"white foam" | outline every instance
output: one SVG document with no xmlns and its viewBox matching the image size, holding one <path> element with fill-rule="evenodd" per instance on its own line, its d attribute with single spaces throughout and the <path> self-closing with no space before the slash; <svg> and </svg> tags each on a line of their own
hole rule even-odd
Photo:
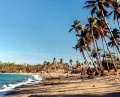
<svg viewBox="0 0 120 97">
<path fill-rule="evenodd" d="M 1 87 L 0 92 L 1 93 L 6 93 L 14 90 L 14 88 L 24 85 L 29 84 L 34 84 L 38 83 L 43 79 L 38 75 L 32 75 L 32 78 L 29 78 L 25 81 L 19 83 L 13 84 L 9 84 L 5 85 L 5 84 Z"/>
<path fill-rule="evenodd" d="M 34 79 L 39 81 L 43 79 L 40 77 L 38 76 L 40 75 L 33 75 Z"/>
</svg>

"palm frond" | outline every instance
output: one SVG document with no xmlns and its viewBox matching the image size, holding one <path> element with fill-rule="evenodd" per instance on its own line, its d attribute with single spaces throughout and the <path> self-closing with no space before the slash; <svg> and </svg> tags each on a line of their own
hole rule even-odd
<svg viewBox="0 0 120 97">
<path fill-rule="evenodd" d="M 108 42 L 108 46 L 111 46 L 112 44 L 112 42 Z"/>
<path fill-rule="evenodd" d="M 112 15 L 113 11 L 112 11 L 106 16 L 109 17 Z"/>
<path fill-rule="evenodd" d="M 104 9 L 104 6 L 102 9 L 105 17 L 106 15 L 107 17 L 108 11 Z"/>
<path fill-rule="evenodd" d="M 117 18 L 116 14 L 114 13 L 113 22 L 114 20 L 114 23 Z"/>
<path fill-rule="evenodd" d="M 79 34 L 77 34 L 75 35 L 81 37 L 81 35 Z"/>
<path fill-rule="evenodd" d="M 80 22 L 81 21 L 75 20 L 74 23 L 74 25 L 78 25 Z"/>
<path fill-rule="evenodd" d="M 120 24 L 117 16 L 117 22 L 120 29 Z M 119 16 L 119 18 L 120 18 L 120 17 Z"/>
<path fill-rule="evenodd" d="M 74 29 L 72 28 L 68 31 L 70 32 Z"/>
<path fill-rule="evenodd" d="M 90 3 L 96 3 L 96 1 L 86 1 L 85 4 Z"/>
<path fill-rule="evenodd" d="M 95 4 L 90 4 L 83 7 L 84 8 L 90 8 L 95 6 Z"/>
<path fill-rule="evenodd" d="M 104 6 L 108 8 L 109 6 L 110 8 L 110 4 L 108 2 L 104 2 Z"/>
<path fill-rule="evenodd" d="M 117 33 L 117 31 L 120 31 L 116 28 L 114 28 L 112 32 L 113 33 Z"/>
<path fill-rule="evenodd" d="M 94 14 L 96 9 L 97 9 L 96 6 L 91 10 L 91 15 L 93 15 Z"/>
<path fill-rule="evenodd" d="M 103 51 L 105 49 L 97 48 L 98 51 Z"/>
</svg>

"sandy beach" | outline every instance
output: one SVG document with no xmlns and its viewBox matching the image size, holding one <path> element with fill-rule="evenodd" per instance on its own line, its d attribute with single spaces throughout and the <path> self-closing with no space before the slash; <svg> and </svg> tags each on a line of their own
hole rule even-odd
<svg viewBox="0 0 120 97">
<path fill-rule="evenodd" d="M 29 85 L 21 87 L 16 88 L 15 91 L 12 92 L 6 95 L 5 97 L 97 97 L 95 96 L 102 97 L 118 97 L 120 94 L 120 76 L 118 75 L 112 75 L 99 77 L 95 77 L 91 79 L 85 78 L 86 79 L 81 79 L 80 74 L 61 74 L 61 75 L 57 73 L 46 73 L 42 74 L 38 74 L 43 77 L 43 80 L 38 84 L 33 85 Z"/>
</svg>

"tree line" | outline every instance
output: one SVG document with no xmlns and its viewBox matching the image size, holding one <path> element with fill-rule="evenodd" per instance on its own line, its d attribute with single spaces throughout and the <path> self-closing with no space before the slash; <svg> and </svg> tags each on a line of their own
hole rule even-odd
<svg viewBox="0 0 120 97">
<path fill-rule="evenodd" d="M 19 64 L 7 62 L 2 63 L 1 61 L 0 64 L 0 73 L 35 73 L 48 72 L 46 73 L 53 72 L 59 70 L 64 70 L 64 72 L 72 71 L 74 69 L 72 68 L 77 68 L 81 66 L 82 64 L 83 63 L 79 63 L 77 60 L 76 62 L 73 66 L 73 62 L 71 58 L 69 62 L 70 63 L 64 62 L 63 61 L 62 57 L 59 62 L 56 61 L 56 57 L 55 59 L 54 57 L 52 62 L 44 61 L 43 64 L 29 65 L 31 64 Z"/>
</svg>

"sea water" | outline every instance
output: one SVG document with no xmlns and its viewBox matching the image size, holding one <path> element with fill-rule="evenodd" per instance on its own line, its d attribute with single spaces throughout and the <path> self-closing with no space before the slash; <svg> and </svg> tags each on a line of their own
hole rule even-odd
<svg viewBox="0 0 120 97">
<path fill-rule="evenodd" d="M 5 94 L 11 91 L 14 91 L 15 88 L 21 86 L 28 84 L 33 84 L 38 83 L 43 79 L 37 75 L 29 75 L 15 74 L 0 74 L 0 97 L 4 97 Z"/>
</svg>

